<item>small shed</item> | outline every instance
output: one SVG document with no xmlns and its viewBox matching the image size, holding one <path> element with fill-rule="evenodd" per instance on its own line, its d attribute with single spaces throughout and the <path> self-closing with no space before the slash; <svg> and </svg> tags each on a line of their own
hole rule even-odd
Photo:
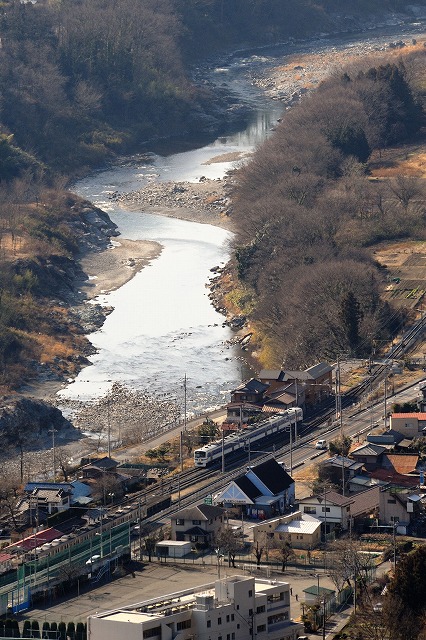
<svg viewBox="0 0 426 640">
<path fill-rule="evenodd" d="M 306 605 L 315 605 L 322 601 L 326 601 L 328 603 L 334 603 L 336 595 L 334 590 L 319 586 L 315 585 L 303 590 L 304 596 L 304 600 Z"/>
<path fill-rule="evenodd" d="M 192 543 L 188 541 L 164 540 L 156 543 L 156 553 L 158 557 L 181 558 L 187 555 L 191 552 L 192 547 Z"/>
</svg>

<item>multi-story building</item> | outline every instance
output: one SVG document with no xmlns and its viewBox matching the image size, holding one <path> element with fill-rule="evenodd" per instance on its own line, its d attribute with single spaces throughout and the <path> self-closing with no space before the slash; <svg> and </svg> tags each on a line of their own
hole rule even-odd
<svg viewBox="0 0 426 640">
<path fill-rule="evenodd" d="M 303 632 L 303 625 L 292 620 L 290 616 L 290 587 L 288 583 L 242 576 L 232 576 L 200 587 L 179 592 L 123 608 L 90 616 L 88 620 L 88 636 L 92 640 L 115 640 L 121 636 L 129 640 L 151 639 L 156 640 L 250 640 L 296 640 Z"/>
</svg>

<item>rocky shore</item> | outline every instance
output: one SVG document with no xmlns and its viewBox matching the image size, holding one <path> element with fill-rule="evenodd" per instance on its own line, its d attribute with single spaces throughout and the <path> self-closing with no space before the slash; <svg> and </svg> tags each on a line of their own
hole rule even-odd
<svg viewBox="0 0 426 640">
<path fill-rule="evenodd" d="M 140 190 L 124 194 L 114 193 L 110 197 L 128 209 L 149 212 L 205 224 L 209 224 L 232 230 L 232 221 L 230 217 L 230 209 L 231 203 L 229 195 L 231 180 L 229 176 L 226 178 L 213 180 L 202 177 L 197 183 L 185 182 L 152 182 Z"/>
</svg>

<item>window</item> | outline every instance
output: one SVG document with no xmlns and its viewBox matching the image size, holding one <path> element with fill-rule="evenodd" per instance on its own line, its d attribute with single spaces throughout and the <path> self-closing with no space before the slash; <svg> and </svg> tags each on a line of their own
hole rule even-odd
<svg viewBox="0 0 426 640">
<path fill-rule="evenodd" d="M 191 626 L 191 619 L 189 619 L 179 622 L 177 622 L 177 631 L 179 631 L 190 628 Z"/>
<path fill-rule="evenodd" d="M 226 621 L 228 624 L 230 620 L 230 616 L 228 614 L 226 617 Z"/>
<path fill-rule="evenodd" d="M 231 614 L 231 621 L 234 621 L 235 616 L 233 615 L 235 614 Z"/>
<path fill-rule="evenodd" d="M 184 519 L 176 519 L 176 526 L 183 526 L 184 524 Z"/>
<path fill-rule="evenodd" d="M 253 614 L 253 609 L 249 609 L 249 616 L 252 616 Z"/>
<path fill-rule="evenodd" d="M 235 632 L 232 632 L 231 636 L 231 640 L 235 640 Z"/>
<path fill-rule="evenodd" d="M 278 613 L 274 615 L 268 617 L 268 624 L 272 624 L 288 620 L 289 616 L 288 617 L 288 612 L 281 612 L 283 613 Z"/>
<path fill-rule="evenodd" d="M 263 632 L 266 631 L 266 625 L 264 624 L 257 626 L 257 633 Z"/>
<path fill-rule="evenodd" d="M 350 510 L 350 505 L 346 507 L 346 511 L 349 512 Z"/>
<path fill-rule="evenodd" d="M 264 613 L 265 611 L 265 605 L 260 605 L 262 606 L 258 606 L 256 612 L 257 614 Z"/>
<path fill-rule="evenodd" d="M 143 639 L 150 638 L 157 636 L 161 636 L 161 626 L 160 626 L 152 628 L 143 631 Z"/>
<path fill-rule="evenodd" d="M 324 512 L 329 513 L 330 511 L 330 507 L 322 507 L 322 512 Z"/>
<path fill-rule="evenodd" d="M 210 628 L 211 626 L 211 620 L 207 620 L 207 628 Z"/>
<path fill-rule="evenodd" d="M 221 625 L 222 623 L 222 619 L 220 616 L 218 619 L 218 625 Z"/>
<path fill-rule="evenodd" d="M 230 635 L 228 632 L 227 636 L 227 640 L 231 640 Z"/>
<path fill-rule="evenodd" d="M 201 525 L 201 520 L 193 520 L 192 523 L 194 525 Z"/>
<path fill-rule="evenodd" d="M 237 623 L 237 629 L 240 629 L 240 625 L 241 624 Z"/>
<path fill-rule="evenodd" d="M 284 592 L 280 592 L 282 593 L 277 593 L 267 596 L 267 601 L 271 603 L 271 602 L 275 602 L 284 600 L 284 596 L 285 596 Z"/>
<path fill-rule="evenodd" d="M 248 597 L 252 597 L 253 595 L 253 591 L 251 590 L 249 590 L 248 595 Z"/>
<path fill-rule="evenodd" d="M 391 516 L 390 520 L 394 522 L 394 523 L 398 523 L 399 521 L 399 516 Z"/>
<path fill-rule="evenodd" d="M 304 513 L 309 514 L 315 514 L 316 512 L 316 507 L 309 506 L 305 506 L 304 509 Z"/>
<path fill-rule="evenodd" d="M 387 502 L 389 504 L 396 504 L 396 499 L 388 499 Z"/>
</svg>

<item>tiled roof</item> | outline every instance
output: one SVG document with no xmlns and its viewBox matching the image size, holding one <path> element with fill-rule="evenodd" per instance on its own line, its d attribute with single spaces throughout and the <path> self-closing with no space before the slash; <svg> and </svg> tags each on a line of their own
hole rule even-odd
<svg viewBox="0 0 426 640">
<path fill-rule="evenodd" d="M 426 419 L 426 413 L 418 412 L 412 412 L 410 413 L 393 413 L 391 416 L 392 419 L 402 418 L 404 419 L 408 419 L 417 418 L 418 420 L 425 421 Z"/>
<path fill-rule="evenodd" d="M 315 365 L 307 369 L 306 372 L 314 379 L 316 379 L 321 376 L 332 371 L 332 367 L 327 363 L 322 362 Z"/>
<path fill-rule="evenodd" d="M 358 493 L 353 496 L 353 502 L 350 509 L 351 516 L 357 516 L 370 513 L 379 506 L 380 486 L 374 486 L 374 487 Z"/>
<path fill-rule="evenodd" d="M 415 471 L 419 459 L 419 455 L 410 455 L 386 454 L 383 456 L 382 467 L 385 469 L 392 469 L 401 474 L 407 474 Z"/>
<path fill-rule="evenodd" d="M 263 383 L 255 378 L 243 383 L 237 387 L 234 391 L 240 391 L 238 392 L 245 391 L 249 392 L 262 393 L 268 389 L 268 385 Z"/>
<path fill-rule="evenodd" d="M 385 481 L 389 483 L 397 486 L 408 487 L 412 487 L 419 483 L 417 478 L 397 473 L 391 469 L 377 469 L 369 473 L 370 477 L 373 478 Z"/>
<path fill-rule="evenodd" d="M 284 371 L 280 370 L 261 370 L 259 374 L 259 378 L 262 380 L 263 379 L 269 380 L 280 381 L 284 379 Z"/>
<path fill-rule="evenodd" d="M 355 456 L 359 455 L 366 456 L 378 456 L 387 450 L 385 446 L 368 443 L 352 451 L 351 455 Z"/>
<path fill-rule="evenodd" d="M 187 508 L 177 512 L 173 515 L 173 519 L 195 520 L 199 520 L 206 521 L 221 515 L 225 512 L 223 508 L 213 505 L 209 505 L 203 503 L 196 506 Z"/>
</svg>

